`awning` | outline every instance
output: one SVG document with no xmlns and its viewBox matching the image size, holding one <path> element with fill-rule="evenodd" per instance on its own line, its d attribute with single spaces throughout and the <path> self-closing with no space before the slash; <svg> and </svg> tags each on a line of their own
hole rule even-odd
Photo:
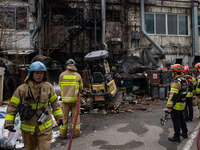
<svg viewBox="0 0 200 150">
<path fill-rule="evenodd" d="M 3 52 L 2 50 L 3 54 L 14 55 L 28 55 L 35 52 L 34 50 L 3 50 Z"/>
</svg>

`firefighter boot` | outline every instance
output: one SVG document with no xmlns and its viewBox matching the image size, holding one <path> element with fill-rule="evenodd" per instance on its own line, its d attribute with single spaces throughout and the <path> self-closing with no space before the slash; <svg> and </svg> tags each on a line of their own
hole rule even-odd
<svg viewBox="0 0 200 150">
<path fill-rule="evenodd" d="M 80 131 L 79 130 L 75 130 L 74 133 L 73 138 L 75 138 L 79 137 Z"/>
<path fill-rule="evenodd" d="M 168 140 L 173 142 L 177 142 L 180 143 L 181 141 L 180 140 L 180 136 L 179 138 L 173 137 L 169 137 Z"/>
<path fill-rule="evenodd" d="M 188 137 L 187 133 L 185 133 L 181 132 L 180 135 L 184 138 L 188 138 Z"/>
</svg>

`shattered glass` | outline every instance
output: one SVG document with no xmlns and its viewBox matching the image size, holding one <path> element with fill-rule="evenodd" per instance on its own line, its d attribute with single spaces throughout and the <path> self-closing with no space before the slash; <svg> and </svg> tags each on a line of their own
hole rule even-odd
<svg viewBox="0 0 200 150">
<path fill-rule="evenodd" d="M 11 29 L 15 29 L 15 8 L 13 7 L 0 7 L 0 25 L 1 29 L 2 27 L 4 28 Z"/>
<path fill-rule="evenodd" d="M 0 7 L 0 28 L 10 29 L 23 30 L 27 30 L 27 7 Z"/>
</svg>

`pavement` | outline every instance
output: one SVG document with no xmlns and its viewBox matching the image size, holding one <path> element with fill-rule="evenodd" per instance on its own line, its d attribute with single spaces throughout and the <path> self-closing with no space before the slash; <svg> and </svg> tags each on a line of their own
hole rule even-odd
<svg viewBox="0 0 200 150">
<path fill-rule="evenodd" d="M 199 112 L 197 106 L 194 106 L 194 118 L 192 122 L 187 122 L 188 132 L 188 136 L 187 140 L 181 137 L 181 143 L 172 142 L 168 141 L 168 137 L 174 134 L 172 121 L 170 119 L 163 127 L 160 123 L 160 118 L 165 116 L 165 114 L 163 110 L 166 105 L 166 101 L 155 100 L 155 101 L 149 104 L 146 110 L 144 109 L 130 109 L 136 107 L 132 104 L 125 105 L 132 111 L 125 111 L 120 113 L 116 113 L 112 112 L 106 114 L 84 113 L 81 116 L 81 130 L 80 137 L 73 139 L 71 147 L 71 150 L 142 150 L 140 149 L 147 150 L 197 150 L 197 134 L 199 130 L 200 124 L 200 120 L 195 118 Z M 64 150 L 68 149 L 68 145 L 70 140 L 70 129 L 69 133 L 66 139 L 57 138 L 55 142 L 51 144 L 51 150 Z M 52 129 L 57 132 L 60 128 L 56 127 Z M 20 149 L 24 150 L 25 148 Z"/>
</svg>

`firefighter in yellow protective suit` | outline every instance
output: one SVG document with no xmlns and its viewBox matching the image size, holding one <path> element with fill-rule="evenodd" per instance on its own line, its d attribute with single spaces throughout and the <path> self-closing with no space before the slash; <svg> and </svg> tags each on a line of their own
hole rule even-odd
<svg viewBox="0 0 200 150">
<path fill-rule="evenodd" d="M 170 88 L 171 86 L 169 98 L 167 102 L 167 105 L 168 111 L 171 115 L 173 123 L 174 131 L 175 132 L 173 137 L 168 137 L 169 141 L 178 142 L 180 142 L 180 135 L 185 138 L 188 138 L 187 133 L 188 132 L 186 123 L 183 112 L 184 109 L 186 104 L 187 85 L 187 81 L 184 79 L 184 75 L 180 74 L 182 73 L 181 65 L 179 64 L 175 64 L 171 66 L 171 68 L 173 80 L 171 83 Z M 181 134 L 180 132 L 180 127 L 182 130 Z"/>
<path fill-rule="evenodd" d="M 195 92 L 197 97 L 197 103 L 199 110 L 199 116 L 197 116 L 197 119 L 200 119 L 200 63 L 196 63 L 198 64 L 195 64 L 194 68 L 195 66 L 197 74 L 196 81 L 196 88 Z"/>
<path fill-rule="evenodd" d="M 188 88 L 186 98 L 186 105 L 184 110 L 184 114 L 185 116 L 186 122 L 192 121 L 193 117 L 193 103 L 192 99 L 194 91 L 194 88 L 196 84 L 196 81 L 194 77 L 192 77 L 192 75 L 190 71 L 189 66 L 184 66 L 183 69 L 184 78 L 185 78 L 188 84 Z"/>
<path fill-rule="evenodd" d="M 66 138 L 67 135 L 68 125 L 69 111 L 71 111 L 72 115 L 72 124 L 71 128 L 73 128 L 77 110 L 78 102 L 78 93 L 83 90 L 82 89 L 83 86 L 82 79 L 79 73 L 77 73 L 77 69 L 75 66 L 76 64 L 74 60 L 73 59 L 69 59 L 66 63 L 67 66 L 66 71 L 62 72 L 59 77 L 59 84 L 61 88 L 62 107 L 61 105 L 61 107 L 64 114 L 63 126 L 60 126 L 60 133 L 59 137 L 64 138 Z M 75 138 L 79 136 L 80 132 L 80 115 L 78 115 L 77 121 L 75 127 L 75 131 L 73 137 Z"/>
<path fill-rule="evenodd" d="M 19 110 L 21 122 L 20 128 L 22 132 L 23 141 L 26 149 L 29 150 L 50 150 L 50 146 L 52 138 L 52 128 L 53 122 L 51 113 L 53 113 L 55 119 L 59 121 L 58 125 L 62 125 L 63 114 L 58 101 L 57 96 L 51 84 L 47 82 L 45 82 L 46 78 L 45 74 L 47 70 L 44 64 L 38 61 L 31 63 L 29 70 L 28 75 L 25 81 L 25 83 L 19 86 L 14 93 L 7 108 L 5 119 L 4 128 L 9 130 L 11 132 L 15 132 L 14 126 L 15 117 Z M 50 104 L 53 110 L 52 112 L 50 108 Z"/>
</svg>

